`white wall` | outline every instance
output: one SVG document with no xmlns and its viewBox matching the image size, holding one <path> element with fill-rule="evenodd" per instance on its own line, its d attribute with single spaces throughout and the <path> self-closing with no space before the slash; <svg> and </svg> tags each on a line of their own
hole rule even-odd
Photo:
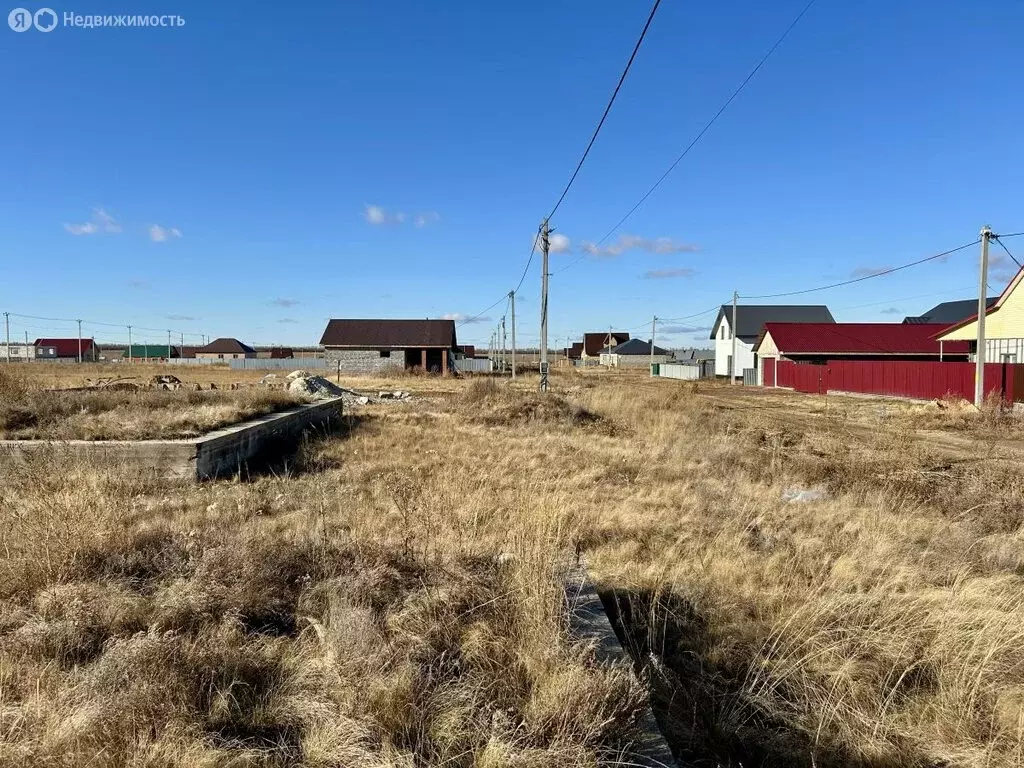
<svg viewBox="0 0 1024 768">
<path fill-rule="evenodd" d="M 731 318 L 723 317 L 715 339 L 715 376 L 728 376 L 729 372 L 728 365 L 729 357 L 732 353 L 732 346 L 731 331 L 729 323 Z M 743 368 L 754 368 L 753 343 L 745 342 L 741 339 L 736 339 L 737 364 L 734 368 L 735 377 L 741 377 Z"/>
</svg>

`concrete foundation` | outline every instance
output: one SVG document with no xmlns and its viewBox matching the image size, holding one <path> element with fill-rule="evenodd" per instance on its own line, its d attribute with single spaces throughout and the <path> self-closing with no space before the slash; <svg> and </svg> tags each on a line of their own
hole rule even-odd
<svg viewBox="0 0 1024 768">
<path fill-rule="evenodd" d="M 164 477 L 200 480 L 229 476 L 246 469 L 250 462 L 273 457 L 295 448 L 304 433 L 313 429 L 327 430 L 337 426 L 342 415 L 342 401 L 340 397 L 331 400 L 299 406 L 220 429 L 197 438 L 177 440 L 106 441 L 0 440 L 0 462 L 16 461 L 34 451 L 45 450 L 87 458 L 115 461 L 129 471 L 150 471 Z"/>
</svg>

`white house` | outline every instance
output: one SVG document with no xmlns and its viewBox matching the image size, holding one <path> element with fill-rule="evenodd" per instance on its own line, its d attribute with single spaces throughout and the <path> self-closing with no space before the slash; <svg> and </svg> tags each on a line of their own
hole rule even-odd
<svg viewBox="0 0 1024 768">
<path fill-rule="evenodd" d="M 712 329 L 710 338 L 715 341 L 715 376 L 729 377 L 731 373 L 740 379 L 743 369 L 757 368 L 757 361 L 753 350 L 765 322 L 812 323 L 835 323 L 834 319 L 826 305 L 738 305 L 736 309 L 736 321 L 738 328 L 736 339 L 737 366 L 732 366 L 732 326 L 733 309 L 731 304 L 722 305 Z"/>
<path fill-rule="evenodd" d="M 36 356 L 36 348 L 34 344 L 12 342 L 9 346 L 6 343 L 0 342 L 0 362 L 6 361 L 9 355 L 11 362 L 21 362 L 34 360 Z"/>
</svg>

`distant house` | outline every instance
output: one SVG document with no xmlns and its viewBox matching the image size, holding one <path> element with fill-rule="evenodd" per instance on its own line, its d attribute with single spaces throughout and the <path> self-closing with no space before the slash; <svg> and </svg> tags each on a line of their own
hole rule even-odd
<svg viewBox="0 0 1024 768">
<path fill-rule="evenodd" d="M 977 315 L 978 299 L 968 299 L 941 303 L 919 316 L 909 316 L 904 318 L 902 322 L 906 324 L 935 324 L 952 325 Z M 986 298 L 987 306 L 991 307 L 998 300 L 999 296 Z"/>
<path fill-rule="evenodd" d="M 835 323 L 834 319 L 827 307 L 823 305 L 739 305 L 736 309 L 736 351 L 737 359 L 735 367 L 732 360 L 732 305 L 725 304 L 721 307 L 709 337 L 715 341 L 715 375 L 741 377 L 743 369 L 758 368 L 753 348 L 765 324 L 769 322 L 800 323 Z"/>
<path fill-rule="evenodd" d="M 234 338 L 222 337 L 215 340 L 204 346 L 195 349 L 195 355 L 196 359 L 219 360 L 244 359 L 256 358 L 256 349 Z"/>
<path fill-rule="evenodd" d="M 707 360 L 714 361 L 716 355 L 714 349 L 682 349 L 674 351 L 675 362 L 696 364 Z"/>
<path fill-rule="evenodd" d="M 612 352 L 617 345 L 628 341 L 630 337 L 629 332 L 603 332 L 584 333 L 580 359 L 598 359 L 602 353 Z"/>
<path fill-rule="evenodd" d="M 605 353 L 601 355 L 601 364 L 616 367 L 645 367 L 652 363 L 663 363 L 672 362 L 674 358 L 669 350 L 653 345 L 653 357 L 652 355 L 652 342 L 634 338 L 615 346 L 611 353 Z"/>
<path fill-rule="evenodd" d="M 985 357 L 988 362 L 1024 363 L 1024 289 L 1020 286 L 1024 278 L 1024 269 L 1020 269 L 994 302 L 990 300 L 985 315 Z M 973 357 L 977 350 L 977 303 L 975 310 L 965 318 L 948 326 L 936 335 L 936 339 L 948 347 L 950 342 L 967 342 Z"/>
<path fill-rule="evenodd" d="M 6 362 L 9 356 L 11 362 L 26 362 L 34 360 L 36 356 L 36 348 L 34 344 L 13 342 L 9 345 L 0 341 L 0 362 Z"/>
<path fill-rule="evenodd" d="M 457 347 L 455 323 L 451 320 L 377 319 L 330 319 L 319 343 L 325 348 L 325 356 L 330 367 L 336 367 L 341 373 L 373 373 L 386 370 L 417 369 L 445 374 L 451 370 Z"/>
<path fill-rule="evenodd" d="M 257 358 L 262 359 L 290 359 L 294 358 L 294 350 L 289 347 L 274 346 L 276 347 L 265 347 L 257 348 Z"/>
<path fill-rule="evenodd" d="M 476 357 L 477 351 L 475 345 L 465 345 L 456 345 L 456 352 L 465 358 L 472 359 Z"/>
<path fill-rule="evenodd" d="M 75 338 L 39 338 L 35 340 L 36 360 L 50 360 L 73 361 L 94 362 L 98 360 L 98 348 L 91 338 Z"/>
<path fill-rule="evenodd" d="M 583 352 L 583 342 L 575 342 L 569 347 L 565 348 L 564 352 L 566 357 L 571 360 L 577 360 L 581 359 Z"/>
</svg>

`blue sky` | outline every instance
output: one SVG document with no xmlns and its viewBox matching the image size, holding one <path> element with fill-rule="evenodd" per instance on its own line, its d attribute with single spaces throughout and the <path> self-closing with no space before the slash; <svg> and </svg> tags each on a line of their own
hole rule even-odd
<svg viewBox="0 0 1024 768">
<path fill-rule="evenodd" d="M 19 34 L 0 26 L 0 66 L 8 81 L 0 138 L 6 150 L 0 169 L 0 246 L 3 257 L 0 310 L 239 337 L 252 343 L 316 343 L 328 317 L 428 317 L 474 315 L 515 286 L 525 264 L 533 232 L 568 180 L 650 9 L 647 2 L 341 2 L 286 6 L 279 3 L 90 2 L 52 8 L 79 14 L 174 13 L 186 18 L 184 28 L 33 30 Z M 551 285 L 551 344 L 590 329 L 637 328 L 653 316 L 682 317 L 727 300 L 734 289 L 750 295 L 806 288 L 921 257 L 970 241 L 987 222 L 997 231 L 1024 231 L 1022 111 L 1024 3 L 1013 0 L 911 2 L 818 0 L 765 67 L 657 192 L 608 242 L 620 252 L 588 256 L 582 246 L 603 236 L 676 157 L 804 5 L 804 1 L 691 3 L 664 0 L 624 88 L 576 184 L 553 222 L 569 249 L 552 257 Z M 976 292 L 976 250 L 900 273 L 796 299 L 829 305 L 840 321 L 894 320 Z M 534 261 L 517 301 L 520 340 L 537 343 L 540 265 Z M 12 336 L 58 335 L 72 325 L 12 317 Z M 694 344 L 714 315 L 683 322 L 663 343 Z M 486 313 L 490 321 L 460 325 L 459 340 L 485 342 L 504 303 Z M 125 331 L 86 324 L 86 335 L 123 341 Z M 997 263 L 992 283 L 998 293 L 1007 271 Z"/>
</svg>

